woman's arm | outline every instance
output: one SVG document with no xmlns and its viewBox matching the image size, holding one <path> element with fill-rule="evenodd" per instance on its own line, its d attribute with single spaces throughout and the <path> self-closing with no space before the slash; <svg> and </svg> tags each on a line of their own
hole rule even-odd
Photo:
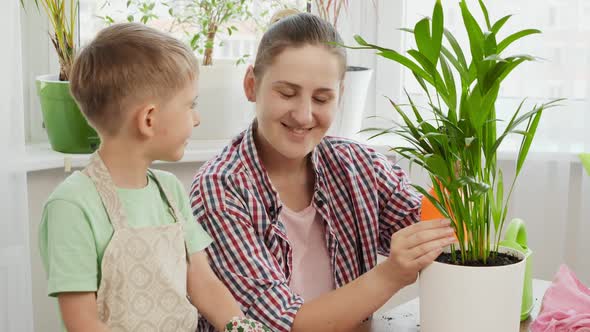
<svg viewBox="0 0 590 332">
<path fill-rule="evenodd" d="M 398 291 L 416 280 L 420 270 L 428 265 L 440 254 L 443 247 L 456 241 L 447 219 L 434 222 L 414 224 L 397 232 L 392 236 L 391 245 L 391 253 L 387 260 L 355 280 L 344 286 L 303 305 L 297 314 L 292 328 L 292 332 L 305 331 L 346 331 L 355 330 L 362 321 L 371 315 Z"/>
</svg>

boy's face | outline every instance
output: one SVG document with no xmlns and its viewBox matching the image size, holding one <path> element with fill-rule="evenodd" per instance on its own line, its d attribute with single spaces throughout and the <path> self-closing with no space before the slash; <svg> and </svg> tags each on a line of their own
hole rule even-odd
<svg viewBox="0 0 590 332">
<path fill-rule="evenodd" d="M 154 148 L 150 149 L 154 160 L 173 161 L 178 161 L 183 157 L 185 149 L 193 128 L 200 124 L 200 117 L 196 109 L 196 102 L 198 90 L 198 80 L 196 79 L 189 83 L 174 96 L 160 105 L 160 109 L 154 116 L 154 136 L 150 138 L 153 142 L 149 145 Z"/>
</svg>

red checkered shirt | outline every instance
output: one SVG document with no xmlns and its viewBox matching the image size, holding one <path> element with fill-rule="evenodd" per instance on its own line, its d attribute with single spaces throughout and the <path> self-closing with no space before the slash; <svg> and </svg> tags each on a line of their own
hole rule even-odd
<svg viewBox="0 0 590 332">
<path fill-rule="evenodd" d="M 288 287 L 292 273 L 292 252 L 284 226 L 279 218 L 282 204 L 259 158 L 254 141 L 255 124 L 240 135 L 215 158 L 204 165 L 195 176 L 191 191 L 191 202 L 194 216 L 215 241 L 207 250 L 212 268 L 238 301 L 246 315 L 265 324 L 274 331 L 289 331 L 303 300 Z M 377 265 L 377 253 L 388 255 L 391 237 L 394 232 L 419 220 L 421 198 L 409 184 L 405 172 L 371 148 L 345 139 L 325 137 L 311 154 L 316 180 L 312 203 L 325 222 L 327 246 L 336 287 L 340 287 L 352 281 Z M 197 331 L 214 331 L 214 327 L 202 318 Z"/>
</svg>

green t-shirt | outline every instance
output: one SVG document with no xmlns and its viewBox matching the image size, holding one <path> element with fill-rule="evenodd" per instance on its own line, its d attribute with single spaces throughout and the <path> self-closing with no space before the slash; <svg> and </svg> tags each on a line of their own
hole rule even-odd
<svg viewBox="0 0 590 332">
<path fill-rule="evenodd" d="M 98 193 L 91 179 L 80 172 L 75 172 L 56 188 L 45 205 L 39 232 L 39 244 L 40 252 L 48 280 L 48 296 L 56 296 L 62 292 L 97 292 L 101 277 L 101 264 L 104 252 L 113 234 L 113 229 Z M 125 210 L 130 227 L 136 228 L 174 223 L 166 202 L 154 180 L 149 178 L 148 186 L 141 189 L 116 189 Z M 193 218 L 187 196 L 179 180 L 171 173 L 153 170 L 161 184 L 173 198 L 185 221 L 185 240 L 190 254 L 203 250 L 212 242 L 211 238 Z"/>
</svg>

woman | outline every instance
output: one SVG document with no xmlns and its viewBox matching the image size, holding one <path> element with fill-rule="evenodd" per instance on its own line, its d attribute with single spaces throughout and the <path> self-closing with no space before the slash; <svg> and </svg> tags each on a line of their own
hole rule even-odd
<svg viewBox="0 0 590 332">
<path fill-rule="evenodd" d="M 249 68 L 243 81 L 247 99 L 256 104 L 256 118 L 251 126 L 197 173 L 191 191 L 193 215 L 215 240 L 208 252 L 213 269 L 234 295 L 247 315 L 262 322 L 275 331 L 341 331 L 354 329 L 399 290 L 415 281 L 420 270 L 432 262 L 441 253 L 441 248 L 455 241 L 449 222 L 444 220 L 428 223 L 415 223 L 419 218 L 421 197 L 412 190 L 403 171 L 374 150 L 349 140 L 324 136 L 333 121 L 341 96 L 346 65 L 346 57 L 341 38 L 330 24 L 313 15 L 302 13 L 282 18 L 271 26 L 261 40 L 254 66 Z M 377 252 L 389 256 L 384 262 L 377 264 Z M 200 331 L 208 331 L 207 324 L 200 324 Z"/>
</svg>

